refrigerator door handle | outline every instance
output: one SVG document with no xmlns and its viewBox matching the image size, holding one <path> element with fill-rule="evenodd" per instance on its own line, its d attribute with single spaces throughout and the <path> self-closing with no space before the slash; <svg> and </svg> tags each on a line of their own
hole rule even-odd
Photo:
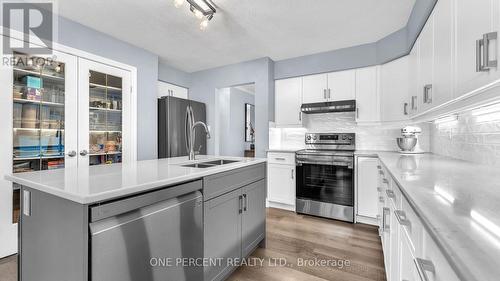
<svg viewBox="0 0 500 281">
<path fill-rule="evenodd" d="M 185 127 L 185 143 L 186 149 L 189 153 L 190 149 L 190 145 L 189 143 L 190 133 L 191 135 L 190 129 L 192 125 L 193 121 L 193 115 L 192 110 L 190 105 L 189 104 L 186 108 Z"/>
</svg>

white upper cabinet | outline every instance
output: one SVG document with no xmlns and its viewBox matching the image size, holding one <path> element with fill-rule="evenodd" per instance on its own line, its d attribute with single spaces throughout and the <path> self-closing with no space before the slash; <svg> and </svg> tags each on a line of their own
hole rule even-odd
<svg viewBox="0 0 500 281">
<path fill-rule="evenodd" d="M 420 107 L 418 97 L 419 99 L 420 80 L 419 76 L 420 72 L 419 70 L 420 66 L 419 55 L 420 40 L 417 39 L 408 57 L 408 72 L 409 77 L 413 78 L 409 80 L 408 89 L 407 102 L 403 106 L 403 111 L 406 116 L 412 116 L 418 113 Z"/>
<path fill-rule="evenodd" d="M 311 75 L 302 77 L 303 88 L 302 89 L 303 94 L 302 99 L 302 103 L 310 103 L 325 102 L 328 100 L 327 95 L 327 90 L 328 86 L 327 81 L 327 74 L 320 74 L 316 75 Z"/>
<path fill-rule="evenodd" d="M 356 114 L 356 122 L 375 122 L 380 121 L 379 93 L 378 88 L 379 84 L 378 81 L 379 67 L 375 66 L 358 69 L 355 71 L 355 84 Z"/>
<path fill-rule="evenodd" d="M 405 103 L 407 103 L 407 97 L 409 81 L 409 62 L 408 55 L 385 64 L 381 68 L 381 121 L 404 121 L 408 120 L 408 116 L 405 113 Z"/>
<path fill-rule="evenodd" d="M 168 96 L 172 96 L 184 99 L 188 99 L 188 89 L 183 87 L 178 86 L 165 82 L 161 81 L 157 81 L 157 91 L 158 97 Z"/>
<path fill-rule="evenodd" d="M 456 6 L 456 70 L 457 92 L 456 96 L 460 96 L 487 84 L 498 77 L 497 67 L 488 67 L 492 60 L 496 60 L 498 46 L 499 46 L 497 39 L 488 40 L 488 34 L 492 32 L 497 32 L 499 27 L 495 25 L 498 16 L 497 1 L 493 0 L 458 0 L 454 2 Z"/>
<path fill-rule="evenodd" d="M 432 106 L 433 80 L 434 62 L 434 40 L 433 19 L 432 15 L 428 20 L 420 35 L 419 39 L 420 43 L 419 50 L 419 86 L 417 89 L 418 94 L 420 103 L 421 111 L 424 111 L 428 109 Z"/>
<path fill-rule="evenodd" d="M 302 125 L 301 115 L 302 93 L 302 78 L 298 77 L 299 78 L 294 78 L 278 80 L 275 81 L 275 121 L 276 125 Z"/>
<path fill-rule="evenodd" d="M 328 86 L 327 93 L 327 97 L 328 101 L 352 100 L 355 99 L 356 94 L 355 91 L 356 84 L 355 83 L 355 70 L 348 70 L 346 71 L 341 71 L 329 73 L 327 74 Z"/>
<path fill-rule="evenodd" d="M 354 70 L 343 71 L 333 72 L 326 74 L 311 75 L 303 77 L 303 103 L 311 103 L 346 100 L 351 100 L 355 99 L 356 93 L 355 75 L 356 71 Z"/>
<path fill-rule="evenodd" d="M 453 0 L 439 0 L 434 9 L 433 15 L 434 37 L 434 68 L 433 75 L 434 75 L 431 93 L 431 102 L 432 106 L 437 106 L 452 99 L 453 88 L 453 51 L 454 47 L 453 12 Z"/>
</svg>

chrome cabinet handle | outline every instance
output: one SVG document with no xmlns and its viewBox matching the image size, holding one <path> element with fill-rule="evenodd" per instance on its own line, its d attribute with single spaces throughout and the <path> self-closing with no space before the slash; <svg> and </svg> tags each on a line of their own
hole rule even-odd
<svg viewBox="0 0 500 281">
<path fill-rule="evenodd" d="M 385 175 L 385 173 L 381 170 L 379 170 L 379 174 L 381 175 Z"/>
<path fill-rule="evenodd" d="M 382 168 L 381 165 L 377 165 L 377 169 L 381 170 L 380 169 Z"/>
<path fill-rule="evenodd" d="M 292 168 L 291 173 L 291 179 L 294 179 L 294 172 Z"/>
<path fill-rule="evenodd" d="M 429 93 L 429 91 L 432 91 L 432 84 L 426 84 L 424 87 L 423 93 L 424 97 L 424 103 L 430 104 L 431 102 L 432 104 L 432 97 Z"/>
<path fill-rule="evenodd" d="M 243 194 L 244 204 L 243 211 L 247 212 L 245 211 L 247 211 L 247 207 L 248 203 L 247 194 Z"/>
<path fill-rule="evenodd" d="M 396 198 L 394 191 L 390 190 L 386 190 L 386 193 L 389 198 Z"/>
<path fill-rule="evenodd" d="M 383 184 L 384 183 L 388 184 L 389 182 L 385 177 L 383 180 Z"/>
<path fill-rule="evenodd" d="M 324 99 L 327 99 L 326 94 L 327 90 L 325 88 L 324 90 Z"/>
<path fill-rule="evenodd" d="M 302 121 L 301 115 L 302 117 L 302 112 L 299 112 L 299 121 Z"/>
<path fill-rule="evenodd" d="M 377 187 L 377 191 L 380 192 L 382 191 L 382 188 L 381 187 Z"/>
<path fill-rule="evenodd" d="M 395 210 L 394 213 L 400 225 L 406 226 L 410 227 L 411 225 L 411 224 L 410 220 L 407 219 L 406 214 L 404 211 L 400 210 Z"/>
<path fill-rule="evenodd" d="M 416 99 L 417 101 L 417 96 L 412 96 L 411 101 L 411 109 L 413 110 L 417 110 Z"/>
<path fill-rule="evenodd" d="M 239 200 L 238 204 L 239 210 L 239 214 L 243 213 L 242 212 L 242 208 L 243 202 L 242 203 L 243 196 L 241 195 L 239 195 L 238 200 Z"/>
<path fill-rule="evenodd" d="M 432 262 L 432 261 L 427 260 L 419 258 L 415 258 L 414 260 L 417 270 L 419 276 L 422 281 L 428 281 L 430 280 L 426 272 L 430 272 L 434 274 L 435 274 L 435 268 Z"/>
<path fill-rule="evenodd" d="M 386 225 L 386 214 L 390 214 L 390 209 L 386 207 L 383 208 L 383 213 L 382 217 L 383 221 L 383 229 L 384 231 L 389 230 L 390 230 L 390 226 L 388 225 Z"/>
<path fill-rule="evenodd" d="M 380 196 L 379 198 L 379 202 L 384 203 L 384 197 Z"/>
<path fill-rule="evenodd" d="M 476 41 L 476 72 L 481 72 L 486 71 L 488 70 L 485 70 L 482 64 L 482 51 L 484 43 L 483 39 L 479 39 L 477 40 Z"/>
<path fill-rule="evenodd" d="M 483 67 L 486 68 L 486 71 L 493 67 L 497 67 L 497 60 L 489 60 L 489 50 L 490 40 L 496 40 L 497 38 L 497 32 L 491 32 L 483 35 L 483 50 L 484 48 L 483 55 Z"/>
<path fill-rule="evenodd" d="M 79 154 L 81 155 L 79 156 L 85 156 L 89 153 L 88 152 L 87 150 L 81 150 Z"/>
<path fill-rule="evenodd" d="M 73 150 L 70 151 L 66 154 L 70 157 L 75 157 L 77 154 L 77 152 Z"/>
<path fill-rule="evenodd" d="M 329 87 L 328 92 L 328 97 L 330 100 L 331 96 L 331 90 Z"/>
<path fill-rule="evenodd" d="M 359 119 L 359 111 L 360 111 L 358 106 L 356 109 L 356 118 Z"/>
<path fill-rule="evenodd" d="M 404 103 L 404 109 L 403 112 L 404 110 L 404 115 L 408 115 L 408 103 Z"/>
<path fill-rule="evenodd" d="M 274 159 L 280 161 L 284 161 L 287 159 L 284 158 L 278 157 Z"/>
</svg>

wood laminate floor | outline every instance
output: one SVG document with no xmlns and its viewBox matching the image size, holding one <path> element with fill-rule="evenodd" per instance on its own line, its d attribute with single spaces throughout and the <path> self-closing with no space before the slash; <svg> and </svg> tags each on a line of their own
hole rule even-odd
<svg viewBox="0 0 500 281">
<path fill-rule="evenodd" d="M 269 208 L 267 212 L 267 248 L 258 248 L 250 257 L 254 264 L 240 267 L 232 274 L 229 280 L 234 281 L 284 281 L 320 281 L 324 280 L 339 281 L 386 281 L 381 244 L 376 227 L 362 224 L 352 224 L 309 216 L 299 215 L 292 212 Z M 0 260 L 0 281 L 17 281 L 17 271 L 16 256 Z M 306 265 L 300 263 L 301 261 L 315 263 Z M 340 262 L 345 263 L 342 267 Z"/>
</svg>

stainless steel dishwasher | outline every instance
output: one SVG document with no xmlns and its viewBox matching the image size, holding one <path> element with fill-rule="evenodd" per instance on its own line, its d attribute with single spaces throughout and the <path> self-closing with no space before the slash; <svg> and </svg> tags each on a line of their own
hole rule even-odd
<svg viewBox="0 0 500 281">
<path fill-rule="evenodd" d="M 199 266 L 186 264 L 190 259 L 203 258 L 203 250 L 202 195 L 198 190 L 185 195 L 173 197 L 177 192 L 167 189 L 157 193 L 152 193 L 137 197 L 97 206 L 91 209 L 90 237 L 91 247 L 90 258 L 91 262 L 90 273 L 92 281 L 134 281 L 203 280 L 203 268 Z"/>
</svg>

